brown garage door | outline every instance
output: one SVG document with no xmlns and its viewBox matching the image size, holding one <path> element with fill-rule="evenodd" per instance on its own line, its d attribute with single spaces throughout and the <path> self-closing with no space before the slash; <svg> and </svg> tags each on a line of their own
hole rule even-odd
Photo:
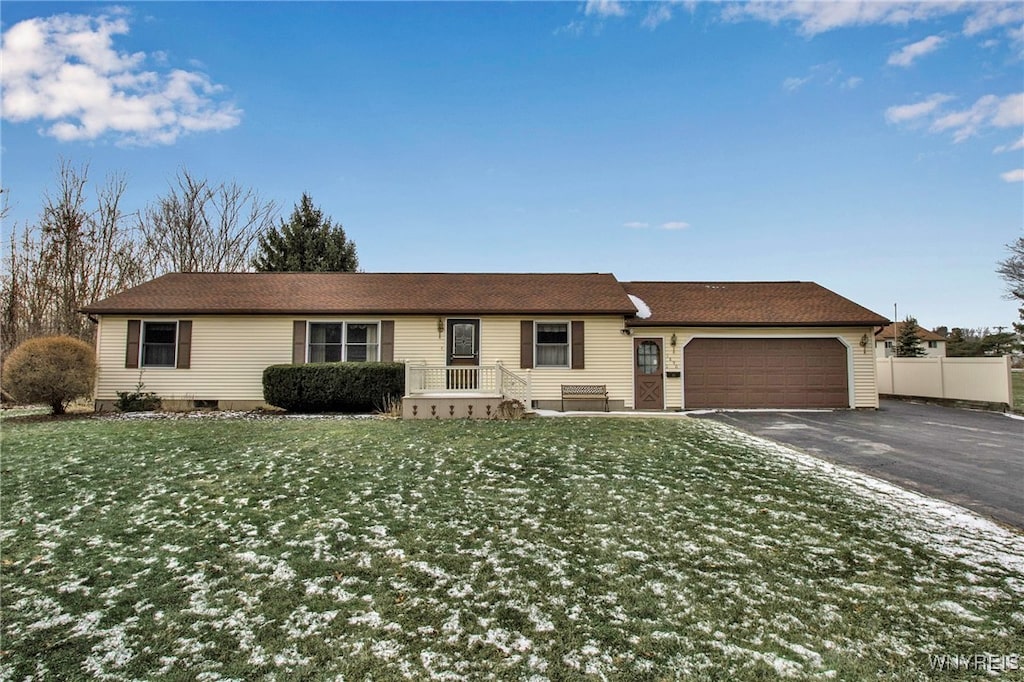
<svg viewBox="0 0 1024 682">
<path fill-rule="evenodd" d="M 849 401 L 846 347 L 836 339 L 698 339 L 689 342 L 684 349 L 684 377 L 685 405 L 687 409 L 701 407 L 728 408 L 798 408 L 849 407 Z"/>
</svg>

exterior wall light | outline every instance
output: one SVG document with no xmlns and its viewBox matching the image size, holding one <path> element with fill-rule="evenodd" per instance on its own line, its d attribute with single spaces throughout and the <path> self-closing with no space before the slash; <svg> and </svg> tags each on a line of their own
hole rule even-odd
<svg viewBox="0 0 1024 682">
<path fill-rule="evenodd" d="M 673 333 L 670 338 L 670 343 L 671 347 L 675 348 L 676 347 L 678 342 L 677 335 Z"/>
</svg>

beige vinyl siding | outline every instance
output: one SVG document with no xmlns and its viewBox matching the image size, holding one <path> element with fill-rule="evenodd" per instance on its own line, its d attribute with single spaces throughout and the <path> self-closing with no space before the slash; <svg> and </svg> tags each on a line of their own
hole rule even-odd
<svg viewBox="0 0 1024 682">
<path fill-rule="evenodd" d="M 584 323 L 584 369 L 577 369 L 541 367 L 530 370 L 533 400 L 560 400 L 562 384 L 606 384 L 610 401 L 623 400 L 627 406 L 632 406 L 632 355 L 630 338 L 620 333 L 624 323 L 621 317 L 574 316 L 546 317 L 499 317 L 483 318 L 481 324 L 481 354 L 483 364 L 493 364 L 500 359 L 506 367 L 519 374 L 525 374 L 524 370 L 519 369 L 520 347 L 520 324 L 522 320 L 565 322 L 581 319 Z"/>
<path fill-rule="evenodd" d="M 482 365 L 493 365 L 499 361 L 509 370 L 521 376 L 531 375 L 533 400 L 559 400 L 563 383 L 590 383 L 607 385 L 610 399 L 632 404 L 631 339 L 621 333 L 623 322 L 620 316 L 527 316 L 458 316 L 467 319 L 480 319 L 480 361 Z M 520 369 L 520 324 L 522 320 L 569 322 L 581 319 L 584 323 L 585 355 L 585 369 L 551 368 Z M 448 317 L 396 317 L 395 332 L 395 360 L 442 366 L 446 361 L 445 332 L 438 333 L 438 318 L 444 329 Z"/>
<path fill-rule="evenodd" d="M 206 316 L 180 317 L 193 321 L 190 369 L 162 368 L 124 368 L 127 337 L 127 316 L 102 316 L 97 352 L 100 363 L 95 393 L 96 400 L 117 400 L 117 391 L 133 391 L 141 377 L 145 391 L 154 392 L 167 401 L 190 400 L 262 401 L 262 372 L 268 365 L 291 363 L 292 317 L 262 316 Z M 130 319 L 155 320 L 172 320 L 177 318 L 138 316 Z"/>
<path fill-rule="evenodd" d="M 633 328 L 633 336 L 622 335 L 623 319 L 618 316 L 481 316 L 481 363 L 488 366 L 501 361 L 508 370 L 525 376 L 527 370 L 519 369 L 519 337 L 521 320 L 570 322 L 583 319 L 585 327 L 585 369 L 539 368 L 529 370 L 535 400 L 559 400 L 561 383 L 606 384 L 611 401 L 621 401 L 630 409 L 633 405 L 633 339 L 640 337 L 662 337 L 667 371 L 681 372 L 683 347 L 693 336 L 800 336 L 839 337 L 845 341 L 853 368 L 854 407 L 878 407 L 873 329 L 867 328 Z M 144 390 L 155 392 L 166 400 L 262 401 L 262 371 L 269 365 L 291 363 L 293 320 L 338 321 L 339 317 L 240 316 L 181 316 L 193 321 L 191 369 L 153 368 L 141 369 Z M 95 395 L 96 400 L 116 401 L 118 391 L 133 391 L 140 378 L 140 369 L 124 368 L 128 316 L 101 316 L 97 340 L 98 376 Z M 373 316 L 346 320 L 368 322 L 391 318 L 395 321 L 395 360 L 440 365 L 445 363 L 445 332 L 438 333 L 438 316 Z M 682 382 L 677 377 L 665 381 L 666 408 L 679 408 L 682 403 Z M 130 318 L 147 320 L 170 319 L 139 315 Z M 864 333 L 870 338 L 866 349 L 859 345 Z M 677 337 L 677 346 L 669 344 L 673 332 Z"/>
<path fill-rule="evenodd" d="M 420 363 L 437 366 L 445 364 L 445 322 L 446 318 L 434 316 L 404 316 L 386 319 L 395 319 L 394 357 L 395 361 Z M 438 322 L 440 318 L 442 329 L 438 333 Z"/>
<path fill-rule="evenodd" d="M 684 347 L 691 338 L 705 336 L 732 337 L 829 337 L 842 339 L 848 348 L 848 357 L 852 362 L 853 407 L 864 408 L 878 408 L 873 328 L 805 328 L 791 327 L 769 328 L 633 328 L 633 337 L 655 337 L 664 339 L 666 371 L 682 371 Z M 665 388 L 666 405 L 668 409 L 679 408 L 682 403 L 682 378 L 666 379 Z M 673 332 L 677 338 L 677 344 L 674 348 L 669 344 Z M 862 347 L 860 341 L 866 333 L 868 342 L 866 347 Z"/>
</svg>

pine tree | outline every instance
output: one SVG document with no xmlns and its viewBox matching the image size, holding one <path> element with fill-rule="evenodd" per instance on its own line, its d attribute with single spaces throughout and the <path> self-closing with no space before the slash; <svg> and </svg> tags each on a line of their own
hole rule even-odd
<svg viewBox="0 0 1024 682">
<path fill-rule="evenodd" d="M 259 251 L 253 262 L 255 269 L 260 272 L 354 272 L 359 267 L 355 244 L 348 239 L 340 223 L 335 224 L 330 217 L 325 217 L 320 209 L 315 206 L 307 192 L 303 194 L 288 221 L 282 221 L 279 227 L 271 229 L 259 236 Z"/>
<path fill-rule="evenodd" d="M 895 345 L 895 355 L 898 357 L 924 357 L 927 353 L 921 341 L 918 331 L 919 329 L 917 321 L 913 316 L 908 316 L 902 323 L 898 325 L 898 334 Z"/>
</svg>

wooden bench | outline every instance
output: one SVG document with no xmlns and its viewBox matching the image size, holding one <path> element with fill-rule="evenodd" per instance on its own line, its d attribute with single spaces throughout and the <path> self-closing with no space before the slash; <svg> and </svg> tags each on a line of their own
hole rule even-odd
<svg viewBox="0 0 1024 682">
<path fill-rule="evenodd" d="M 562 411 L 565 412 L 565 400 L 590 400 L 588 401 L 600 400 L 604 400 L 604 411 L 609 411 L 608 398 L 608 394 L 606 385 L 566 385 L 562 384 L 561 389 Z"/>
</svg>

